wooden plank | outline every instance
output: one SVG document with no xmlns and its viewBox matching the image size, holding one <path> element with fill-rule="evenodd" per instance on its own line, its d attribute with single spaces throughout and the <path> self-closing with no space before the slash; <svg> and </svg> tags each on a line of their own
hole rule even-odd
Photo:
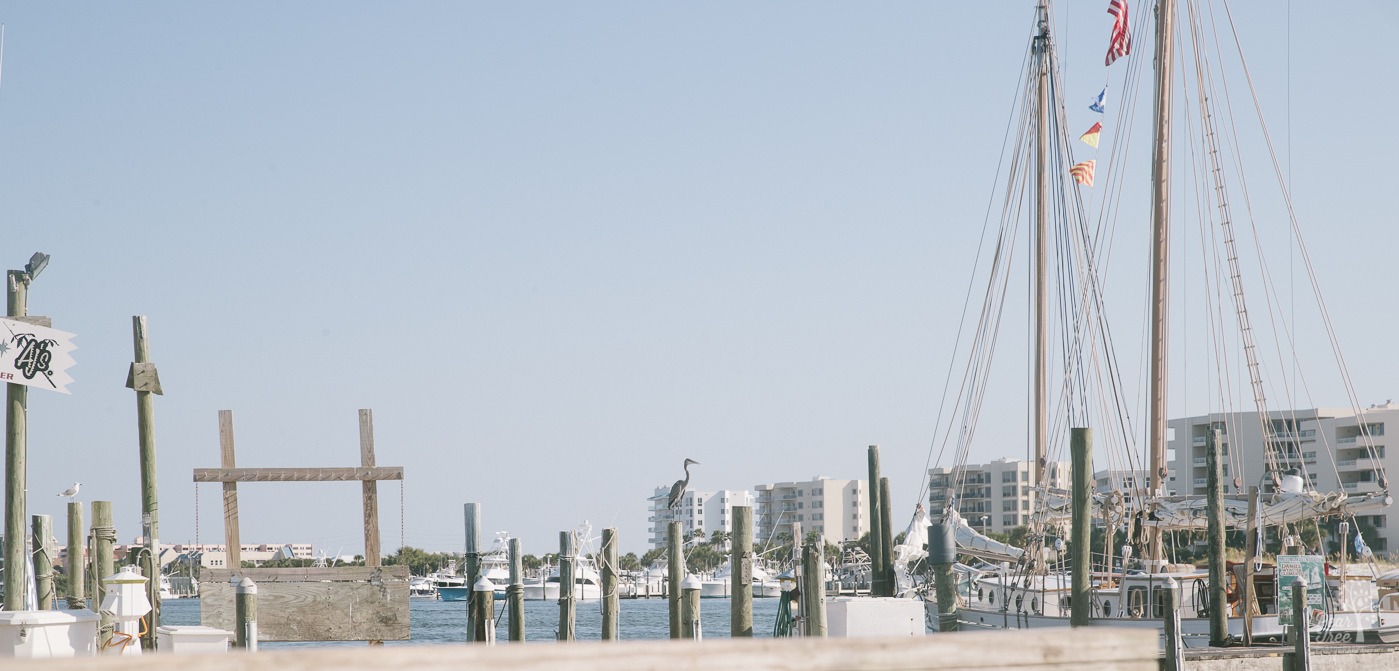
<svg viewBox="0 0 1399 671">
<path fill-rule="evenodd" d="M 258 583 L 258 640 L 262 642 L 409 640 L 409 592 L 407 579 L 372 582 L 347 582 L 313 581 L 282 582 L 272 581 Z M 227 581 L 201 581 L 201 624 L 231 631 L 234 625 L 234 586 Z"/>
<path fill-rule="evenodd" d="M 236 569 L 241 566 L 240 541 L 236 482 L 224 481 L 223 494 L 227 566 Z M 233 427 L 231 410 L 218 410 L 221 468 L 230 469 L 235 468 L 235 457 Z"/>
<path fill-rule="evenodd" d="M 222 468 L 194 468 L 194 482 L 221 482 L 225 483 L 246 482 L 323 482 L 348 481 L 403 480 L 404 471 L 403 467 L 377 467 L 241 468 L 226 467 Z"/>
<path fill-rule="evenodd" d="M 1056 628 L 1002 632 L 969 632 L 945 636 L 836 639 L 787 638 L 711 639 L 700 641 L 622 641 L 605 645 L 593 643 L 479 646 L 451 645 L 412 645 L 365 649 L 330 648 L 203 656 L 160 655 L 32 660 L 15 660 L 9 664 L 17 671 L 256 671 L 269 668 L 285 671 L 339 670 L 348 671 L 378 671 L 411 668 L 420 671 L 456 671 L 460 669 L 511 669 L 515 671 L 640 671 L 664 668 L 670 671 L 712 671 L 716 669 L 742 669 L 756 671 L 941 671 L 1012 668 L 1053 670 L 1090 669 L 1097 671 L 1156 671 L 1158 663 L 1159 630 L 1093 627 L 1081 629 Z"/>
<path fill-rule="evenodd" d="M 373 480 L 364 480 L 362 484 L 365 549 L 365 561 L 367 566 L 379 566 L 381 562 L 380 532 L 377 499 L 377 482 Z M 361 468 L 373 468 L 375 464 L 372 409 L 359 409 L 359 427 L 361 451 Z M 403 479 L 400 470 L 399 480 Z"/>
<path fill-rule="evenodd" d="M 365 582 L 376 583 L 407 582 L 409 578 L 408 567 L 399 565 L 383 567 L 313 567 L 291 568 L 257 568 L 241 569 L 236 571 L 229 569 L 201 569 L 199 578 L 201 582 L 217 582 L 226 583 L 235 575 L 248 577 L 260 585 L 273 582 Z"/>
</svg>

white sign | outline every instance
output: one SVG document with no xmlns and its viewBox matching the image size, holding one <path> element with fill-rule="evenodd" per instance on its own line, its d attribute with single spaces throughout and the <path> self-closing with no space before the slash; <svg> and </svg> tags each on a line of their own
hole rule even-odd
<svg viewBox="0 0 1399 671">
<path fill-rule="evenodd" d="M 0 318 L 0 382 L 30 386 L 68 393 L 67 385 L 73 381 L 67 370 L 76 363 L 71 353 L 78 348 L 71 343 L 74 334 L 10 319 Z"/>
</svg>

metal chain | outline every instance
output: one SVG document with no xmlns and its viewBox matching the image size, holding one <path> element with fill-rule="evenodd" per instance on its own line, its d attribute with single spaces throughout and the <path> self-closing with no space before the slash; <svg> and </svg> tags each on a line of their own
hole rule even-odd
<svg viewBox="0 0 1399 671">
<path fill-rule="evenodd" d="M 401 478 L 399 481 L 400 497 L 400 558 L 402 558 L 402 548 L 406 547 L 405 540 L 405 508 L 404 503 L 405 499 L 404 492 L 404 482 Z"/>
</svg>

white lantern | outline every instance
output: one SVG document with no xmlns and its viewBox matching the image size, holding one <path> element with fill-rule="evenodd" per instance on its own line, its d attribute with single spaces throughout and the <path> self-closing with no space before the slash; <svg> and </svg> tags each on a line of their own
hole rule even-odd
<svg viewBox="0 0 1399 671">
<path fill-rule="evenodd" d="M 116 574 L 103 579 L 107 592 L 99 608 L 102 614 L 110 616 L 115 624 L 115 630 L 110 647 L 119 647 L 119 655 L 141 655 L 141 644 L 136 640 L 139 635 L 139 620 L 153 610 L 146 594 L 147 578 L 141 575 L 138 568 L 133 565 L 123 566 Z"/>
</svg>

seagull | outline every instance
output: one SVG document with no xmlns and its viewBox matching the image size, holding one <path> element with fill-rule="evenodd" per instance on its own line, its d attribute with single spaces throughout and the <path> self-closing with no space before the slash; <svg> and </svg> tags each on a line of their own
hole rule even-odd
<svg viewBox="0 0 1399 671">
<path fill-rule="evenodd" d="M 81 482 L 75 482 L 72 487 L 71 487 L 57 495 L 63 497 L 68 497 L 70 502 L 72 502 L 74 498 L 78 493 L 82 484 Z"/>
</svg>

